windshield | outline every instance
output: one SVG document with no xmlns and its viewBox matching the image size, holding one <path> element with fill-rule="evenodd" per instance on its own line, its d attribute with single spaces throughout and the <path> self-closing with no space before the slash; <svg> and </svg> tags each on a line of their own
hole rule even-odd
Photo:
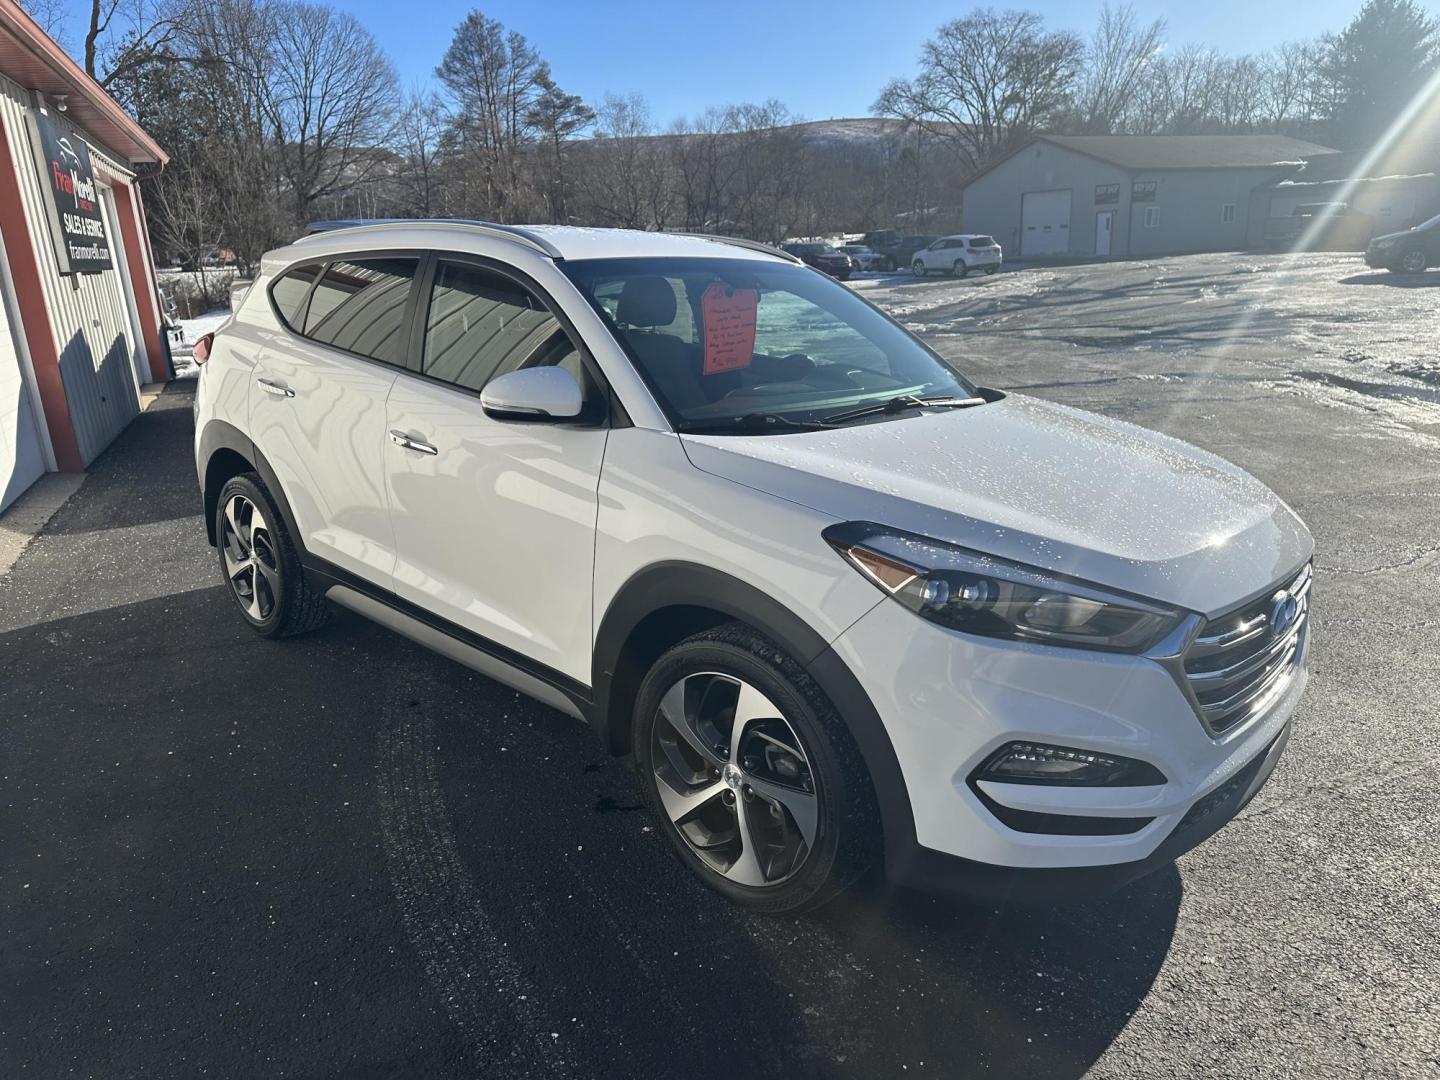
<svg viewBox="0 0 1440 1080">
<path fill-rule="evenodd" d="M 791 264 L 747 259 L 665 258 L 572 261 L 560 265 L 604 318 L 674 423 L 681 427 L 719 428 L 755 412 L 800 422 L 813 420 L 833 411 L 905 394 L 971 397 L 975 388 L 908 332 L 846 288 L 809 269 Z"/>
</svg>

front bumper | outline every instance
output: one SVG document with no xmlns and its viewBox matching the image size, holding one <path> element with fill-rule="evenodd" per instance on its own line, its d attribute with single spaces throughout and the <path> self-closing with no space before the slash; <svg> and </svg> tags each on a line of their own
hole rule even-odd
<svg viewBox="0 0 1440 1080">
<path fill-rule="evenodd" d="M 897 844 L 887 836 L 887 868 L 892 879 L 913 883 L 960 882 L 947 890 L 994 895 L 1031 891 L 1077 894 L 1112 889 L 1168 861 L 1221 827 L 1264 782 L 1284 746 L 1286 727 L 1306 684 L 1303 654 L 1283 692 L 1265 714 L 1211 739 L 1170 671 L 1149 658 L 981 639 L 944 630 L 893 603 L 879 603 L 834 643 L 833 650 L 855 675 L 878 713 L 897 757 L 914 826 L 914 845 Z M 1165 784 L 1130 787 L 1065 787 L 969 780 L 972 774 L 996 749 L 1013 740 L 1040 742 L 1149 761 L 1166 776 Z M 987 800 L 1011 810 L 1089 818 L 1147 819 L 1131 831 L 1107 835 L 1071 835 L 1019 831 L 1006 825 L 984 804 Z"/>
</svg>

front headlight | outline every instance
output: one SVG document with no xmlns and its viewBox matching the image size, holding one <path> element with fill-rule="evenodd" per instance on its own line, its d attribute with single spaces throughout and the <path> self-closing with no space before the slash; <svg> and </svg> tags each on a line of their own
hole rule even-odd
<svg viewBox="0 0 1440 1080">
<path fill-rule="evenodd" d="M 1375 241 L 1374 246 L 1375 250 L 1383 250 L 1394 246 L 1397 241 L 1393 238 L 1389 239 L 1383 239 Z"/>
<path fill-rule="evenodd" d="M 849 522 L 828 527 L 822 535 L 836 550 L 886 594 L 924 618 L 957 631 L 995 638 L 1119 652 L 1141 652 L 1160 641 L 1185 618 L 1180 611 L 920 536 L 865 522 Z"/>
</svg>

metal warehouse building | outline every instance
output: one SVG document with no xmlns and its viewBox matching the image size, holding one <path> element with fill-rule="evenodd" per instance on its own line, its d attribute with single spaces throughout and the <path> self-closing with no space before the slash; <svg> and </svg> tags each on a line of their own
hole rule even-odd
<svg viewBox="0 0 1440 1080">
<path fill-rule="evenodd" d="M 1329 148 L 1280 135 L 1037 136 L 972 178 L 963 191 L 963 218 L 966 231 L 993 234 L 1013 257 L 1078 256 L 1135 256 L 1243 249 L 1246 245 L 1252 191 L 1293 174 L 1305 161 L 1333 153 Z"/>
<path fill-rule="evenodd" d="M 0 295 L 0 510 L 47 471 L 81 472 L 140 411 L 140 386 L 168 378 L 169 359 L 135 168 L 167 161 L 162 149 L 12 0 L 0 0 Z"/>
</svg>

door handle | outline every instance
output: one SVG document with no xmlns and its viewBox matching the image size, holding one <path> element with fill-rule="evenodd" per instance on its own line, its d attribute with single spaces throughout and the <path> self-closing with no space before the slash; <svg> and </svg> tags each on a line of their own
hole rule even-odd
<svg viewBox="0 0 1440 1080">
<path fill-rule="evenodd" d="M 389 433 L 390 440 L 400 447 L 431 456 L 438 456 L 438 449 L 434 446 L 419 440 L 414 439 L 400 431 L 391 429 Z"/>
<path fill-rule="evenodd" d="M 264 378 L 258 378 L 257 383 L 263 391 L 273 395 L 288 398 L 295 398 L 295 391 L 287 386 Z"/>
</svg>

